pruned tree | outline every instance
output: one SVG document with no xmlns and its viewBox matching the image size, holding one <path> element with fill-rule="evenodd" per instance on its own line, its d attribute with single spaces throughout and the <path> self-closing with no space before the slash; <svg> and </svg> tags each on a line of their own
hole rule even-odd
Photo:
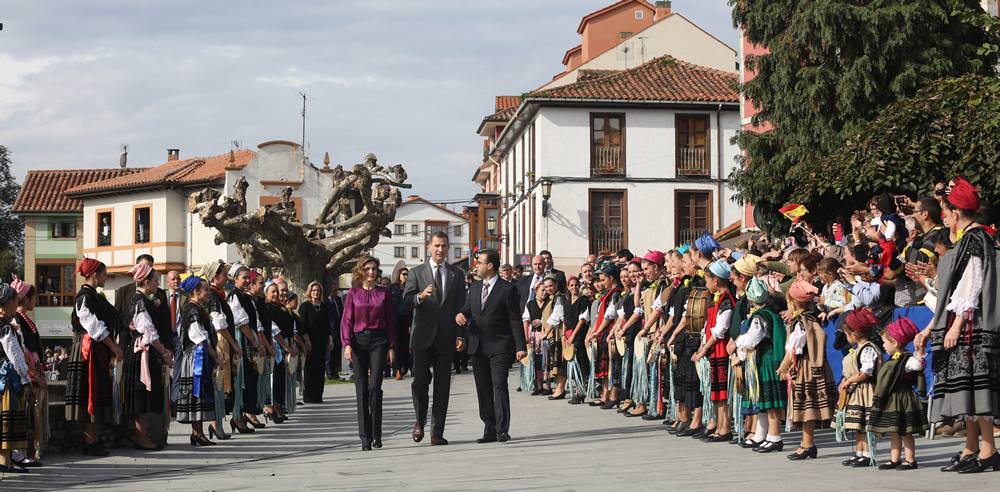
<svg viewBox="0 0 1000 492">
<path fill-rule="evenodd" d="M 349 272 L 360 253 L 375 247 L 381 236 L 390 237 L 392 232 L 385 226 L 394 220 L 397 208 L 401 203 L 400 188 L 410 188 L 405 170 L 400 164 L 386 168 L 378 164 L 375 154 L 367 154 L 364 163 L 355 165 L 351 171 L 345 171 L 340 165 L 332 170 L 333 186 L 323 206 L 312 223 L 301 223 L 291 198 L 292 188 L 285 188 L 278 203 L 248 210 L 245 195 L 248 184 L 242 176 L 237 182 L 232 196 L 225 196 L 217 189 L 207 188 L 196 195 L 192 210 L 205 226 L 217 230 L 214 242 L 236 244 L 246 265 L 259 268 L 280 268 L 294 290 L 302 292 L 310 281 L 322 281 L 325 274 L 338 275 Z"/>
</svg>

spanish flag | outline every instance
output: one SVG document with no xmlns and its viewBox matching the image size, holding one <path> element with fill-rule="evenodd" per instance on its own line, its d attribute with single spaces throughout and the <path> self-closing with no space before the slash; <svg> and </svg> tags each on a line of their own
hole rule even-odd
<svg viewBox="0 0 1000 492">
<path fill-rule="evenodd" d="M 793 224 L 798 223 L 804 215 L 805 215 L 809 212 L 803 204 L 788 204 L 778 210 L 785 216 L 785 217 L 792 221 Z"/>
</svg>

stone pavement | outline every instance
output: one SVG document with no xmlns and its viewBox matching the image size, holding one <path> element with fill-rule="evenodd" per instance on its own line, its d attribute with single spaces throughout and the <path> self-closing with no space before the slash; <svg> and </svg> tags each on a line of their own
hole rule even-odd
<svg viewBox="0 0 1000 492">
<path fill-rule="evenodd" d="M 760 455 L 725 444 L 709 444 L 669 436 L 660 424 L 624 418 L 612 412 L 512 392 L 512 442 L 480 445 L 473 441 L 482 434 L 471 374 L 454 375 L 446 436 L 452 444 L 441 447 L 413 443 L 409 435 L 413 417 L 409 392 L 410 380 L 385 382 L 384 449 L 367 452 L 358 450 L 353 385 L 328 385 L 325 404 L 301 406 L 291 420 L 279 426 L 271 425 L 253 435 L 239 435 L 212 448 L 189 447 L 184 426 L 173 423 L 168 449 L 154 454 L 122 449 L 105 458 L 85 458 L 75 455 L 48 456 L 45 467 L 26 475 L 2 476 L 0 490 L 62 490 L 71 489 L 110 490 L 462 490 L 604 490 L 623 487 L 706 489 L 749 487 L 745 490 L 797 489 L 802 490 L 998 490 L 1000 473 L 969 475 L 946 474 L 936 471 L 961 444 L 957 439 L 918 441 L 918 460 L 925 468 L 910 472 L 845 469 L 840 464 L 850 450 L 846 444 L 837 444 L 828 430 L 819 435 L 820 460 L 791 463 L 782 454 Z M 798 435 L 785 436 L 790 445 L 797 442 Z M 517 386 L 512 372 L 511 386 Z"/>
</svg>

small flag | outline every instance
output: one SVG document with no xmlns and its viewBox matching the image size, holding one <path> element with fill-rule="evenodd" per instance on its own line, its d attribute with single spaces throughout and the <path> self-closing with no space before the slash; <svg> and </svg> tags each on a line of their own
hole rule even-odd
<svg viewBox="0 0 1000 492">
<path fill-rule="evenodd" d="M 804 215 L 808 214 L 808 211 L 804 205 L 798 204 L 787 204 L 779 210 L 783 215 L 794 223 L 798 223 Z"/>
</svg>

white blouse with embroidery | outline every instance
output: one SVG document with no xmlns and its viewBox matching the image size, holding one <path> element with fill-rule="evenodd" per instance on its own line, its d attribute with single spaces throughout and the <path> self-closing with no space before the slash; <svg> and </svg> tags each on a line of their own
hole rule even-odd
<svg viewBox="0 0 1000 492">
<path fill-rule="evenodd" d="M 76 308 L 77 316 L 81 325 L 93 341 L 99 342 L 104 340 L 109 334 L 106 324 L 90 311 L 86 304 L 86 297 L 81 297 L 80 301 Z"/>
<path fill-rule="evenodd" d="M 958 283 L 947 304 L 945 309 L 954 313 L 958 316 L 962 317 L 966 319 L 971 319 L 973 313 L 979 305 L 979 298 L 982 292 L 983 272 L 982 259 L 976 256 L 970 256 L 969 260 Z"/>
</svg>

